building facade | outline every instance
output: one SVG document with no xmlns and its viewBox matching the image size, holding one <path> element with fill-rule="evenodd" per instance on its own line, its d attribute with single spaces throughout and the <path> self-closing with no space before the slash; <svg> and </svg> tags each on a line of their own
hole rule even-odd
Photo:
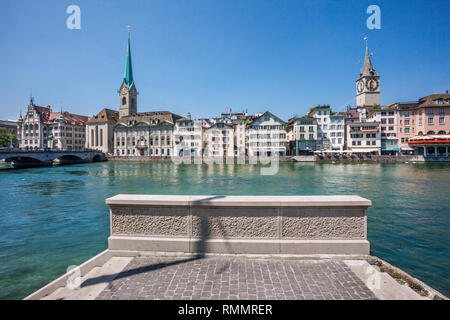
<svg viewBox="0 0 450 320">
<path fill-rule="evenodd" d="M 30 101 L 27 112 L 24 117 L 20 117 L 18 123 L 18 132 L 19 148 L 27 150 L 34 150 L 47 149 L 58 150 L 79 151 L 84 150 L 86 141 L 86 122 L 89 120 L 87 116 L 78 115 L 67 112 L 52 112 L 51 106 L 41 107 L 35 105 L 32 98 Z"/>
<path fill-rule="evenodd" d="M 288 155 L 295 156 L 302 155 L 306 155 L 313 154 L 313 152 L 317 150 L 317 122 L 315 118 L 304 116 L 306 117 L 296 118 L 290 119 L 286 127 L 286 131 L 288 144 Z"/>
<path fill-rule="evenodd" d="M 119 119 L 119 112 L 109 109 L 105 108 L 96 115 L 92 117 L 87 121 L 86 126 L 86 148 L 92 150 L 98 150 L 103 152 L 107 154 L 112 154 L 114 151 L 114 126 Z"/>
<path fill-rule="evenodd" d="M 172 155 L 174 143 L 173 138 L 174 122 L 179 116 L 173 114 L 167 111 L 158 111 L 154 112 L 138 113 L 138 115 L 125 117 L 120 118 L 114 128 L 114 156 L 139 156 L 162 157 L 167 157 Z"/>
<path fill-rule="evenodd" d="M 267 111 L 266 112 L 249 123 L 247 127 L 248 143 L 248 156 L 272 156 L 276 155 L 285 157 L 287 149 L 286 122 Z"/>
<path fill-rule="evenodd" d="M 228 123 L 219 123 L 214 124 L 207 128 L 204 128 L 203 135 L 203 139 L 204 143 L 203 148 L 203 156 L 212 157 L 220 157 L 235 156 L 235 125 Z"/>
<path fill-rule="evenodd" d="M 399 143 L 402 153 L 412 153 L 416 151 L 409 143 L 410 139 L 417 136 L 431 135 L 429 136 L 450 134 L 450 94 L 447 93 L 443 94 L 432 94 L 420 99 L 415 102 L 404 102 L 394 103 L 393 108 L 397 114 L 397 132 Z"/>
<path fill-rule="evenodd" d="M 347 124 L 347 140 L 348 150 L 355 153 L 370 153 L 378 155 L 382 154 L 381 153 L 381 141 L 380 122 L 355 122 Z"/>
<path fill-rule="evenodd" d="M 187 157 L 201 157 L 203 153 L 203 125 L 202 120 L 192 120 L 189 113 L 186 118 L 183 118 L 176 120 L 174 127 L 173 135 L 174 139 L 174 156 Z"/>
<path fill-rule="evenodd" d="M 317 131 L 318 149 L 326 149 L 340 151 L 344 150 L 345 138 L 345 122 L 343 113 L 337 113 L 332 111 L 329 105 L 325 105 L 323 106 L 318 106 L 310 109 L 308 116 L 316 119 L 317 123 Z"/>
<path fill-rule="evenodd" d="M 398 145 L 397 128 L 397 114 L 395 110 L 389 107 L 382 107 L 378 108 L 372 109 L 368 117 L 368 122 L 375 122 L 380 123 L 381 141 L 381 155 L 397 155 L 400 150 Z"/>
</svg>

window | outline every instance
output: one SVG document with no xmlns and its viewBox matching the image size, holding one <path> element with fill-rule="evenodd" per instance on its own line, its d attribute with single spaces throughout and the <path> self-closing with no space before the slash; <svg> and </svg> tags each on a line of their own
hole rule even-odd
<svg viewBox="0 0 450 320">
<path fill-rule="evenodd" d="M 429 117 L 428 120 L 428 124 L 434 124 L 434 118 L 433 117 Z"/>
<path fill-rule="evenodd" d="M 126 97 L 123 97 L 122 100 L 122 105 L 126 105 Z"/>
<path fill-rule="evenodd" d="M 439 111 L 439 115 L 445 115 L 445 111 L 444 108 L 440 108 Z"/>
<path fill-rule="evenodd" d="M 405 128 L 405 131 L 403 132 L 408 133 L 410 132 L 410 129 L 409 128 Z"/>
<path fill-rule="evenodd" d="M 443 117 L 439 117 L 439 124 L 445 124 L 445 118 Z"/>
<path fill-rule="evenodd" d="M 404 126 L 409 126 L 410 124 L 410 122 L 408 118 L 407 121 L 406 119 L 404 124 L 406 125 Z"/>
<path fill-rule="evenodd" d="M 432 108 L 430 108 L 429 110 L 428 108 L 427 114 L 430 116 L 434 115 L 434 112 Z"/>
</svg>

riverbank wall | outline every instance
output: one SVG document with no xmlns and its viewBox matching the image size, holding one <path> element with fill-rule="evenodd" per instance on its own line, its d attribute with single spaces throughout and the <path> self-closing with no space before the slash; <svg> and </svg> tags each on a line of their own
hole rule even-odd
<svg viewBox="0 0 450 320">
<path fill-rule="evenodd" d="M 107 156 L 107 161 L 140 162 L 162 162 L 185 163 L 194 163 L 198 164 L 205 163 L 245 164 L 269 164 L 275 159 L 279 162 L 333 163 L 407 163 L 416 162 L 420 163 L 429 162 L 450 162 L 450 157 L 425 157 L 422 155 L 404 155 L 398 156 L 376 155 L 333 155 L 328 155 L 291 156 L 285 156 L 274 158 L 256 157 L 184 157 L 159 157 L 137 156 Z"/>
</svg>

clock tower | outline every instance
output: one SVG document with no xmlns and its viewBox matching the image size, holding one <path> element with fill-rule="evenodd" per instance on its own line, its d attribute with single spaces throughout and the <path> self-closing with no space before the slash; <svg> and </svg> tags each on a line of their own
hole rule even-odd
<svg viewBox="0 0 450 320">
<path fill-rule="evenodd" d="M 124 78 L 122 84 L 119 90 L 119 97 L 120 95 L 119 104 L 119 117 L 121 118 L 126 116 L 135 115 L 137 112 L 137 97 L 138 93 L 134 82 L 133 75 L 131 58 L 130 39 L 130 30 L 128 30 L 128 41 L 126 63 Z"/>
<path fill-rule="evenodd" d="M 356 82 L 357 102 L 356 106 L 359 107 L 371 106 L 375 104 L 380 106 L 380 77 L 373 67 L 370 56 L 367 44 L 366 42 L 366 49 L 363 68 Z"/>
</svg>

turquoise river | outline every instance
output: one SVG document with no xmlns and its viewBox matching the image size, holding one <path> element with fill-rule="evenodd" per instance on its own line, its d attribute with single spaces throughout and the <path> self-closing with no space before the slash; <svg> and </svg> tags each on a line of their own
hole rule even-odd
<svg viewBox="0 0 450 320">
<path fill-rule="evenodd" d="M 170 163 L 105 162 L 56 167 L 0 171 L 0 299 L 21 299 L 63 274 L 69 266 L 81 264 L 106 248 L 109 231 L 109 211 L 104 199 L 120 193 L 137 194 L 275 195 L 345 195 L 356 194 L 372 200 L 373 205 L 368 212 L 368 232 L 372 253 L 403 269 L 450 297 L 450 218 L 450 164 L 315 164 L 281 163 L 277 174 L 272 176 L 261 176 L 259 165 L 195 165 L 177 165 Z"/>
</svg>

